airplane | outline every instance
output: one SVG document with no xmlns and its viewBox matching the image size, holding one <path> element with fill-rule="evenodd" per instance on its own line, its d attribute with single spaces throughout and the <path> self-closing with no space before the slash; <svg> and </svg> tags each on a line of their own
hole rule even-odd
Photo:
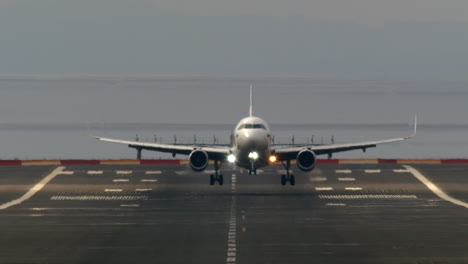
<svg viewBox="0 0 468 264">
<path fill-rule="evenodd" d="M 141 159 L 141 150 L 146 150 L 172 153 L 173 158 L 178 154 L 187 155 L 191 169 L 196 172 L 203 172 L 207 167 L 210 160 L 214 160 L 214 174 L 210 175 L 209 184 L 213 186 L 216 182 L 222 186 L 224 182 L 223 175 L 219 171 L 224 162 L 233 163 L 239 167 L 247 169 L 250 175 L 257 174 L 257 169 L 267 166 L 274 163 L 281 163 L 285 170 L 285 174 L 281 175 L 281 183 L 283 186 L 287 184 L 295 185 L 295 176 L 290 173 L 291 161 L 295 160 L 298 167 L 301 171 L 308 172 L 312 171 L 316 167 L 317 156 L 322 155 L 327 155 L 330 160 L 333 153 L 355 150 L 362 150 L 365 152 L 367 148 L 371 148 L 381 144 L 403 141 L 411 138 L 416 135 L 417 123 L 417 116 L 414 120 L 413 132 L 411 136 L 375 141 L 371 141 L 347 144 L 305 145 L 295 145 L 281 146 L 273 144 L 273 140 L 272 133 L 266 121 L 253 115 L 253 87 L 251 84 L 250 89 L 250 101 L 249 116 L 244 118 L 238 122 L 230 136 L 230 146 L 210 145 L 200 145 L 194 144 L 190 145 L 174 144 L 166 144 L 123 140 L 110 138 L 91 136 L 101 141 L 123 144 L 129 147 L 137 150 L 137 159 Z"/>
</svg>

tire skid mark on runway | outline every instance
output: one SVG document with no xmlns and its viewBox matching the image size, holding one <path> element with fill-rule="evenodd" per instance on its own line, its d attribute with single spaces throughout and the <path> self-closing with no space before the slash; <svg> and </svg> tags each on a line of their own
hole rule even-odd
<svg viewBox="0 0 468 264">
<path fill-rule="evenodd" d="M 468 203 L 462 201 L 454 198 L 448 195 L 443 191 L 436 186 L 435 184 L 430 181 L 422 174 L 419 171 L 412 167 L 407 165 L 402 166 L 404 167 L 415 177 L 425 185 L 430 190 L 435 194 L 442 199 L 454 204 L 457 205 L 467 208 L 468 208 Z"/>
<path fill-rule="evenodd" d="M 6 203 L 0 205 L 0 210 L 3 210 L 15 205 L 17 205 L 29 199 L 35 194 L 41 190 L 45 185 L 58 175 L 62 173 L 65 167 L 61 166 L 59 167 L 58 167 L 48 175 L 44 178 L 32 188 L 22 196 L 19 198 Z"/>
</svg>

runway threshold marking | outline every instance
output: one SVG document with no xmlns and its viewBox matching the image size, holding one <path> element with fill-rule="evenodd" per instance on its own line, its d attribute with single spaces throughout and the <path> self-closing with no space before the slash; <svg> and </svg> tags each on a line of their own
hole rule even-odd
<svg viewBox="0 0 468 264">
<path fill-rule="evenodd" d="M 17 205 L 29 199 L 35 194 L 41 190 L 45 185 L 58 175 L 62 173 L 65 167 L 61 166 L 57 167 L 57 168 L 44 178 L 27 192 L 21 197 L 17 199 L 11 201 L 0 205 L 0 210 L 3 210 L 15 205 Z"/>
<path fill-rule="evenodd" d="M 462 201 L 454 198 L 448 195 L 443 191 L 436 186 L 435 184 L 430 181 L 422 174 L 419 171 L 412 167 L 407 165 L 402 166 L 405 167 L 409 172 L 426 186 L 431 191 L 442 199 L 454 204 L 457 205 L 467 208 L 468 208 L 468 203 Z"/>
</svg>

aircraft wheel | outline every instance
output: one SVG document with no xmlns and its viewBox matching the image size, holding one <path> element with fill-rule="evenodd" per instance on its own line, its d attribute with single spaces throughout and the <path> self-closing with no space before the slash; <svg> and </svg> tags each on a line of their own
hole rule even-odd
<svg viewBox="0 0 468 264">
<path fill-rule="evenodd" d="M 286 176 L 285 175 L 281 175 L 281 183 L 283 186 L 286 185 Z"/>
<path fill-rule="evenodd" d="M 295 176 L 294 175 L 290 175 L 290 180 L 289 181 L 291 186 L 294 186 L 295 184 Z"/>
<path fill-rule="evenodd" d="M 210 185 L 214 185 L 215 181 L 215 179 L 213 175 L 210 175 Z"/>
<path fill-rule="evenodd" d="M 219 181 L 219 185 L 223 185 L 224 181 L 223 175 L 221 173 L 219 176 L 218 183 Z"/>
</svg>

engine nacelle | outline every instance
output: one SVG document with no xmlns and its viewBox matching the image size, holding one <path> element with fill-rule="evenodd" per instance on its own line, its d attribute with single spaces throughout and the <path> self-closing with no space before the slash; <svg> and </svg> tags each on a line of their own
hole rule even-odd
<svg viewBox="0 0 468 264">
<path fill-rule="evenodd" d="M 199 172 L 205 170 L 208 165 L 209 161 L 208 155 L 205 151 L 201 150 L 193 150 L 189 156 L 189 160 L 190 166 L 194 171 Z"/>
<path fill-rule="evenodd" d="M 316 160 L 316 156 L 314 152 L 310 150 L 303 150 L 299 152 L 296 159 L 297 161 L 297 166 L 303 171 L 310 171 L 314 169 L 315 168 Z"/>
</svg>

